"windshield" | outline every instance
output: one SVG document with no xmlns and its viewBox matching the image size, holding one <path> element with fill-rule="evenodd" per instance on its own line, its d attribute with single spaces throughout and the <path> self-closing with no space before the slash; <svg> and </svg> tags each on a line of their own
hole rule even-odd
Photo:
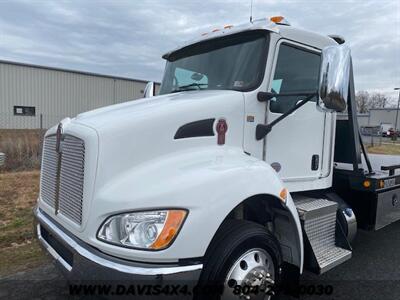
<svg viewBox="0 0 400 300">
<path fill-rule="evenodd" d="M 165 94 L 182 91 L 193 90 L 201 90 L 205 89 L 210 90 L 231 90 L 246 91 L 254 89 L 259 86 L 263 78 L 267 53 L 267 34 L 263 31 L 256 31 L 252 32 L 247 32 L 195 44 L 184 48 L 172 53 L 166 57 L 167 61 L 166 67 L 160 90 L 160 94 Z"/>
</svg>

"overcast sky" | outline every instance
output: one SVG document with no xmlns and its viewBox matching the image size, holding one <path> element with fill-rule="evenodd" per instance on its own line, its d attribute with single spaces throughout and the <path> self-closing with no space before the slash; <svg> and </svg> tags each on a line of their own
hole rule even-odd
<svg viewBox="0 0 400 300">
<path fill-rule="evenodd" d="M 0 1 L 0 59 L 74 69 L 143 79 L 161 81 L 164 64 L 161 55 L 186 40 L 197 37 L 202 33 L 227 24 L 237 24 L 247 22 L 249 18 L 250 0 L 242 1 L 199 1 L 195 0 L 179 1 L 174 0 L 156 1 L 84 1 L 80 0 L 72 1 Z M 314 1 L 253 0 L 253 15 L 255 19 L 275 15 L 284 15 L 293 26 L 325 34 L 339 34 L 345 37 L 352 50 L 354 64 L 356 89 L 381 92 L 397 100 L 397 93 L 392 91 L 395 86 L 400 87 L 400 1 L 392 0 Z"/>
</svg>

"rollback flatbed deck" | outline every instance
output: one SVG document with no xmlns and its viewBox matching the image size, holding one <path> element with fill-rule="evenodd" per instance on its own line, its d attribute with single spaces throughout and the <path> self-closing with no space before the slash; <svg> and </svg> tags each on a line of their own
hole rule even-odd
<svg viewBox="0 0 400 300">
<path fill-rule="evenodd" d="M 335 165 L 333 177 L 333 190 L 345 200 L 353 209 L 357 217 L 358 226 L 363 229 L 370 230 L 377 230 L 400 219 L 400 172 L 395 171 L 400 168 L 400 161 L 394 165 L 384 166 L 380 166 L 380 170 L 373 170 L 369 158 L 368 154 L 363 144 L 359 130 L 355 112 L 355 98 L 353 80 L 350 80 L 348 103 L 348 113 L 338 116 L 336 129 L 335 152 Z M 363 167 L 361 158 L 362 154 L 364 156 L 366 169 Z"/>
</svg>

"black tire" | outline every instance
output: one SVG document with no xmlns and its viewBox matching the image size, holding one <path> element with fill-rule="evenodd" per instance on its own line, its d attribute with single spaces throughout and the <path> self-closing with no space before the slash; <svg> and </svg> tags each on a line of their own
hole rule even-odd
<svg viewBox="0 0 400 300">
<path fill-rule="evenodd" d="M 279 244 L 276 238 L 264 227 L 259 224 L 242 220 L 228 220 L 223 223 L 214 237 L 204 257 L 203 270 L 200 277 L 199 284 L 200 289 L 205 286 L 206 295 L 195 297 L 198 299 L 220 299 L 220 294 L 217 293 L 209 294 L 210 287 L 221 287 L 230 269 L 236 260 L 243 254 L 249 250 L 255 248 L 261 248 L 268 252 L 272 259 L 274 264 L 275 281 L 279 282 L 279 269 L 282 263 L 282 258 Z"/>
</svg>

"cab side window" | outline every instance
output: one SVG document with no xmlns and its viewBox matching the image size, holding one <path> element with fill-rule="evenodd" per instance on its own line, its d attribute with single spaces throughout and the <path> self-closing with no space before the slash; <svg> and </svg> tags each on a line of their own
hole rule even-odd
<svg viewBox="0 0 400 300">
<path fill-rule="evenodd" d="M 309 51 L 285 44 L 281 44 L 276 65 L 274 78 L 272 84 L 272 91 L 277 93 L 296 92 L 312 92 L 317 91 L 318 87 L 319 75 L 321 59 L 319 54 L 314 52 Z M 270 111 L 276 113 L 284 113 L 294 106 L 298 102 L 306 97 L 292 96 L 287 96 L 285 97 L 277 97 L 270 102 Z M 311 100 L 316 101 L 317 97 Z"/>
</svg>

